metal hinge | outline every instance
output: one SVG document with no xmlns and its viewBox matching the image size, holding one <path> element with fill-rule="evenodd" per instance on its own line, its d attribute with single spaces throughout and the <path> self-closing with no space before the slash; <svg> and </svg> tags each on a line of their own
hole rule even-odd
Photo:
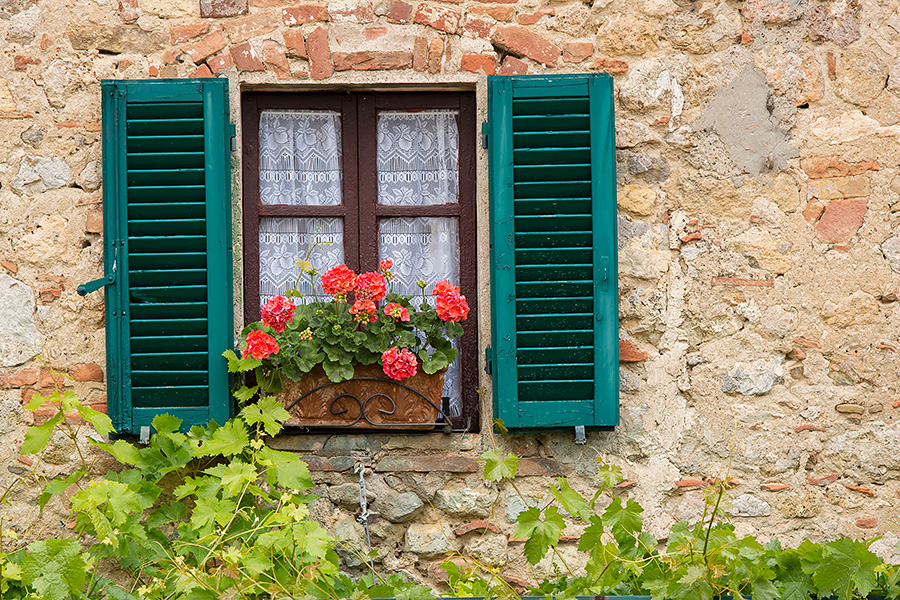
<svg viewBox="0 0 900 600">
<path fill-rule="evenodd" d="M 236 124 L 229 124 L 230 142 L 230 149 L 233 153 L 237 150 L 236 139 Z"/>
<path fill-rule="evenodd" d="M 490 375 L 492 374 L 492 366 L 493 354 L 492 349 L 489 345 L 485 350 L 485 366 L 484 368 L 486 373 Z"/>
<path fill-rule="evenodd" d="M 486 121 L 482 123 L 481 139 L 482 137 L 482 148 L 488 149 L 488 133 L 489 129 Z"/>
</svg>

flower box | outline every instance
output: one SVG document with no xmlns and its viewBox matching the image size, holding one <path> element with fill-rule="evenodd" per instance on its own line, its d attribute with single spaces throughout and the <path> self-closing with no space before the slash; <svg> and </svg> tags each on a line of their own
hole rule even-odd
<svg viewBox="0 0 900 600">
<path fill-rule="evenodd" d="M 425 430 L 434 428 L 442 414 L 441 405 L 445 368 L 429 376 L 423 370 L 398 382 L 386 377 L 380 364 L 355 366 L 353 378 L 339 382 L 330 381 L 319 364 L 297 381 L 285 381 L 284 388 L 277 396 L 291 415 L 284 425 L 310 427 L 335 427 L 361 429 L 402 429 Z"/>
</svg>

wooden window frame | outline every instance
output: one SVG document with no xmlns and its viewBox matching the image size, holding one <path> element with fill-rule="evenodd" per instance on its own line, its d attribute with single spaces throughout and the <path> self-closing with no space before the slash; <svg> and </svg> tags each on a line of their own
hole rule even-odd
<svg viewBox="0 0 900 600">
<path fill-rule="evenodd" d="M 461 373 L 461 417 L 449 417 L 454 431 L 478 432 L 480 427 L 478 393 L 476 239 L 475 181 L 476 175 L 476 117 L 474 92 L 246 92 L 242 94 L 243 176 L 242 198 L 243 212 L 244 322 L 250 323 L 260 319 L 259 303 L 247 300 L 259 297 L 259 222 L 262 217 L 337 217 L 343 219 L 344 256 L 347 266 L 360 272 L 378 270 L 378 219 L 392 217 L 457 217 L 459 229 L 460 275 L 459 285 L 470 306 L 470 312 L 460 341 Z M 259 115 L 265 109 L 332 110 L 341 112 L 342 178 L 342 204 L 335 206 L 307 206 L 261 205 L 259 186 Z M 459 197 L 457 203 L 425 206 L 390 206 L 377 204 L 376 128 L 378 112 L 382 110 L 412 110 L 451 109 L 458 110 L 459 147 Z"/>
</svg>

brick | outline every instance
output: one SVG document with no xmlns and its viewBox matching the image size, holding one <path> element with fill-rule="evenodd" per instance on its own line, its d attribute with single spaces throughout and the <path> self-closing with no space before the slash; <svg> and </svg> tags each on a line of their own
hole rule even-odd
<svg viewBox="0 0 900 600">
<path fill-rule="evenodd" d="M 401 0 L 389 0 L 378 5 L 375 9 L 375 14 L 381 16 L 385 16 L 389 22 L 405 24 L 411 21 L 413 8 L 412 5 Z"/>
<path fill-rule="evenodd" d="M 174 50 L 171 49 L 164 51 L 164 52 L 161 58 L 163 65 L 174 65 L 178 57 L 178 53 Z"/>
<path fill-rule="evenodd" d="M 515 55 L 528 57 L 546 66 L 554 66 L 560 56 L 561 52 L 557 46 L 524 28 L 512 25 L 506 25 L 498 28 L 492 38 L 492 42 L 496 45 L 507 50 Z"/>
<path fill-rule="evenodd" d="M 222 71 L 235 65 L 232 56 L 230 54 L 221 54 L 207 60 L 207 64 L 213 73 L 217 74 Z"/>
<path fill-rule="evenodd" d="M 20 392 L 21 404 L 28 404 L 32 400 L 34 396 L 42 396 L 41 392 L 38 391 L 32 388 L 22 388 Z M 37 422 L 37 416 L 35 413 L 35 425 L 42 424 Z"/>
<path fill-rule="evenodd" d="M 807 355 L 802 349 L 795 347 L 790 350 L 786 355 L 788 359 L 794 360 L 801 361 L 805 359 Z"/>
<path fill-rule="evenodd" d="M 741 278 L 733 277 L 713 277 L 711 283 L 712 286 L 725 285 L 742 286 L 763 287 L 773 287 L 773 281 L 769 279 Z"/>
<path fill-rule="evenodd" d="M 466 54 L 461 57 L 461 70 L 477 73 L 482 73 L 486 75 L 492 75 L 496 74 L 498 63 L 496 55 L 480 54 Z"/>
<path fill-rule="evenodd" d="M 506 56 L 503 60 L 501 65 L 498 71 L 498 75 L 518 75 L 527 74 L 528 70 L 528 65 L 524 62 L 512 56 Z"/>
<path fill-rule="evenodd" d="M 14 374 L 8 377 L 6 381 L 6 387 L 15 388 L 19 388 L 36 384 L 38 379 L 38 369 L 20 369 Z"/>
<path fill-rule="evenodd" d="M 878 171 L 881 167 L 874 161 L 870 161 L 853 164 L 847 163 L 841 160 L 836 156 L 830 156 L 826 157 L 812 157 L 801 160 L 801 166 L 810 179 L 830 178 L 837 177 L 857 176 L 867 171 L 872 170 Z"/>
<path fill-rule="evenodd" d="M 856 527 L 863 529 L 872 529 L 876 527 L 878 523 L 877 517 L 861 517 L 856 520 Z"/>
<path fill-rule="evenodd" d="M 283 38 L 285 43 L 287 55 L 291 57 L 307 58 L 307 50 L 302 31 L 298 29 L 287 29 L 282 31 Z"/>
<path fill-rule="evenodd" d="M 243 42 L 249 39 L 275 30 L 279 25 L 273 12 L 268 10 L 223 22 L 222 26 L 232 43 L 238 43 Z"/>
<path fill-rule="evenodd" d="M 742 32 L 740 39 L 740 44 L 742 45 L 746 45 L 752 42 L 753 38 L 751 34 L 750 33 L 745 31 L 746 32 Z"/>
<path fill-rule="evenodd" d="M 414 42 L 413 55 L 413 69 L 418 72 L 423 72 L 427 66 L 427 61 L 428 43 L 426 38 L 422 37 L 416 37 Z"/>
<path fill-rule="evenodd" d="M 682 243 L 690 243 L 688 242 L 702 239 L 702 233 L 698 231 L 682 236 L 679 238 Z"/>
<path fill-rule="evenodd" d="M 463 473 L 477 472 L 479 468 L 477 461 L 471 458 L 456 456 L 441 456 L 437 455 L 417 456 L 388 456 L 381 459 L 375 466 L 375 472 L 440 472 Z"/>
<path fill-rule="evenodd" d="M 586 60 L 592 56 L 593 52 L 593 44 L 590 42 L 568 42 L 563 44 L 563 60 L 566 62 L 573 62 L 577 63 Z"/>
<path fill-rule="evenodd" d="M 508 22 L 512 20 L 515 15 L 515 11 L 514 7 L 508 6 L 475 5 L 468 7 L 467 12 L 471 14 L 476 14 L 489 16 L 498 21 Z"/>
<path fill-rule="evenodd" d="M 39 388 L 43 389 L 59 387 L 63 387 L 70 381 L 61 372 L 52 372 L 46 368 L 42 368 L 41 367 L 37 384 Z"/>
<path fill-rule="evenodd" d="M 196 24 L 170 28 L 170 43 L 173 45 L 181 44 L 191 39 L 199 36 L 205 33 L 209 30 L 210 26 L 208 23 L 200 23 Z"/>
<path fill-rule="evenodd" d="M 367 27 L 362 30 L 362 34 L 365 39 L 369 41 L 382 37 L 387 34 L 387 27 Z"/>
<path fill-rule="evenodd" d="M 517 18 L 517 22 L 521 25 L 533 25 L 539 22 L 542 17 L 548 15 L 554 15 L 556 10 L 550 9 L 543 9 L 530 13 L 520 14 Z"/>
<path fill-rule="evenodd" d="M 201 64 L 198 68 L 189 74 L 188 77 L 193 78 L 205 78 L 212 77 L 213 75 L 209 67 L 205 64 Z"/>
<path fill-rule="evenodd" d="M 249 0 L 250 7 L 264 8 L 268 8 L 280 6 L 282 4 L 283 4 L 282 0 Z"/>
<path fill-rule="evenodd" d="M 765 489 L 772 492 L 779 491 L 792 487 L 788 484 L 776 483 L 762 483 L 761 488 Z"/>
<path fill-rule="evenodd" d="M 36 278 L 39 281 L 50 281 L 59 284 L 61 288 L 65 289 L 65 287 L 68 283 L 68 278 L 64 276 L 55 275 L 49 274 L 38 274 Z"/>
<path fill-rule="evenodd" d="M 340 5 L 330 8 L 329 11 L 332 20 L 339 21 L 348 21 L 362 24 L 374 21 L 374 14 L 372 4 L 367 2 L 348 8 L 344 8 Z"/>
<path fill-rule="evenodd" d="M 227 46 L 227 41 L 221 31 L 216 30 L 193 44 L 184 47 L 183 50 L 191 59 L 197 65 L 210 56 L 218 52 Z"/>
<path fill-rule="evenodd" d="M 848 489 L 865 495 L 874 497 L 875 495 L 874 491 L 868 488 L 858 486 L 848 485 L 845 484 L 845 487 Z"/>
<path fill-rule="evenodd" d="M 40 46 L 41 50 L 47 50 L 52 44 L 52 38 L 47 34 L 45 33 L 41 35 Z"/>
<path fill-rule="evenodd" d="M 435 75 L 441 71 L 441 66 L 444 50 L 444 40 L 441 38 L 435 38 L 430 41 L 428 53 L 428 72 Z"/>
<path fill-rule="evenodd" d="M 604 72 L 615 75 L 625 73 L 630 68 L 626 61 L 604 57 L 601 57 L 594 60 L 589 66 L 590 69 Z"/>
<path fill-rule="evenodd" d="M 617 489 L 627 489 L 636 485 L 638 481 L 634 480 L 627 480 L 619 483 L 614 486 Z"/>
<path fill-rule="evenodd" d="M 47 304 L 60 297 L 62 290 L 58 288 L 44 288 L 39 291 L 39 298 L 43 304 Z"/>
<path fill-rule="evenodd" d="M 38 58 L 20 55 L 14 55 L 14 70 L 19 71 L 23 71 L 27 69 L 27 65 L 34 64 L 40 64 L 41 60 Z"/>
<path fill-rule="evenodd" d="M 800 432 L 809 431 L 823 432 L 826 431 L 826 428 L 820 425 L 812 424 L 801 424 L 795 428 L 795 432 L 800 433 Z"/>
<path fill-rule="evenodd" d="M 69 375 L 77 382 L 104 382 L 104 376 L 102 368 L 98 364 L 92 363 L 87 363 L 85 364 L 78 365 L 70 370 Z"/>
<path fill-rule="evenodd" d="M 821 216 L 824 211 L 825 207 L 824 205 L 815 200 L 810 200 L 802 213 L 805 220 L 811 225 L 815 224 Z"/>
<path fill-rule="evenodd" d="M 132 60 L 126 59 L 122 59 L 118 61 L 117 66 L 118 71 L 123 72 L 129 67 L 134 64 Z"/>
<path fill-rule="evenodd" d="M 259 59 L 249 42 L 244 43 L 230 48 L 230 53 L 235 65 L 239 70 L 246 71 L 260 71 L 265 70 L 265 65 Z"/>
<path fill-rule="evenodd" d="M 828 51 L 826 54 L 827 69 L 829 77 L 832 80 L 836 78 L 836 61 L 834 53 L 832 51 Z"/>
<path fill-rule="evenodd" d="M 850 176 L 848 177 L 833 177 L 810 180 L 807 187 L 807 195 L 809 199 L 815 198 L 825 200 L 844 198 L 856 198 L 869 196 L 870 192 L 870 188 L 868 178 L 864 176 Z"/>
<path fill-rule="evenodd" d="M 623 362 L 627 363 L 632 362 L 639 362 L 647 359 L 648 355 L 647 352 L 641 350 L 631 342 L 627 340 L 619 339 L 619 362 Z"/>
<path fill-rule="evenodd" d="M 308 4 L 294 7 L 290 7 L 282 9 L 282 15 L 284 24 L 290 26 L 299 25 L 312 22 L 321 22 L 329 20 L 329 14 L 327 4 Z"/>
<path fill-rule="evenodd" d="M 142 14 L 137 0 L 118 0 L 118 12 L 121 19 L 126 22 L 132 22 L 137 20 Z"/>
<path fill-rule="evenodd" d="M 816 478 L 812 477 L 807 477 L 807 481 L 810 485 L 819 486 L 824 486 L 828 485 L 837 481 L 839 477 L 839 473 L 833 473 L 828 475 Z"/>
<path fill-rule="evenodd" d="M 310 73 L 314 79 L 320 80 L 331 76 L 334 72 L 328 40 L 327 33 L 324 27 L 319 27 L 308 35 L 306 41 L 307 51 L 310 63 Z"/>
<path fill-rule="evenodd" d="M 334 70 L 339 71 L 355 70 L 359 71 L 380 70 L 391 70 L 412 68 L 413 62 L 413 54 L 409 52 L 396 51 L 382 52 L 364 51 L 349 53 L 337 53 L 333 54 Z"/>
<path fill-rule="evenodd" d="M 794 343 L 805 348 L 809 348 L 820 349 L 822 345 L 818 342 L 802 337 L 798 337 L 793 339 Z"/>
<path fill-rule="evenodd" d="M 693 487 L 704 487 L 708 485 L 707 481 L 692 479 L 686 479 L 675 482 L 675 486 L 680 488 Z"/>
<path fill-rule="evenodd" d="M 456 33 L 459 27 L 462 14 L 456 11 L 423 4 L 419 4 L 414 20 L 415 23 L 425 25 L 447 33 Z"/>
<path fill-rule="evenodd" d="M 522 593 L 527 589 L 535 587 L 534 583 L 524 578 L 510 574 L 504 574 L 500 576 L 505 582 L 514 588 L 517 593 Z M 504 0 L 488 0 L 491 1 L 506 1 Z"/>
<path fill-rule="evenodd" d="M 831 201 L 824 211 L 821 217 L 815 226 L 816 236 L 822 241 L 836 244 L 848 242 L 856 233 L 863 223 L 867 210 L 868 198 L 854 198 L 850 199 L 836 199 Z"/>
<path fill-rule="evenodd" d="M 571 467 L 562 464 L 558 461 L 554 459 L 542 457 L 533 457 L 529 458 L 521 458 L 518 464 L 517 474 L 520 476 L 552 477 L 561 476 L 565 476 L 571 473 Z"/>
<path fill-rule="evenodd" d="M 493 22 L 487 20 L 469 16 L 467 16 L 465 24 L 460 30 L 459 34 L 468 35 L 474 37 L 485 39 L 490 39 L 494 24 Z"/>
<path fill-rule="evenodd" d="M 897 348 L 893 345 L 885 343 L 881 342 L 883 343 L 879 343 L 874 346 L 878 349 L 884 349 L 889 350 L 896 353 L 897 352 Z"/>
<path fill-rule="evenodd" d="M 3 258 L 0 262 L 0 266 L 3 266 L 7 270 L 13 274 L 16 274 L 18 269 L 17 264 L 13 262 Z"/>
<path fill-rule="evenodd" d="M 160 68 L 160 77 L 165 78 L 177 78 L 178 76 L 177 68 L 174 66 L 168 65 Z"/>
<path fill-rule="evenodd" d="M 488 520 L 475 520 L 461 525 L 454 530 L 454 535 L 461 536 L 476 530 L 489 530 L 498 533 L 502 530 L 494 523 Z"/>
<path fill-rule="evenodd" d="M 201 18 L 218 18 L 236 16 L 248 13 L 248 0 L 200 0 L 200 14 Z"/>
</svg>

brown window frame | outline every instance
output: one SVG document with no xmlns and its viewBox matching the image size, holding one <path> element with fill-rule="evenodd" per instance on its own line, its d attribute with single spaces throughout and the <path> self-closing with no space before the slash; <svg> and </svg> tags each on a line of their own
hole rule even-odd
<svg viewBox="0 0 900 600">
<path fill-rule="evenodd" d="M 460 344 L 462 408 L 460 417 L 449 417 L 454 431 L 478 432 L 480 425 L 479 416 L 478 377 L 475 178 L 476 144 L 475 96 L 473 92 L 367 92 L 246 92 L 242 93 L 243 173 L 242 203 L 243 207 L 244 322 L 250 323 L 260 319 L 259 303 L 247 300 L 259 297 L 259 223 L 261 217 L 339 217 L 344 219 L 344 255 L 347 266 L 360 272 L 377 270 L 378 254 L 378 219 L 388 217 L 457 217 L 459 230 L 460 274 L 459 285 L 469 304 L 470 311 Z M 309 206 L 261 205 L 259 188 L 259 114 L 266 109 L 336 110 L 341 113 L 342 175 L 343 203 L 337 206 Z M 458 109 L 459 151 L 459 198 L 456 204 L 422 206 L 387 206 L 377 204 L 376 139 L 377 114 L 379 110 Z"/>
</svg>

